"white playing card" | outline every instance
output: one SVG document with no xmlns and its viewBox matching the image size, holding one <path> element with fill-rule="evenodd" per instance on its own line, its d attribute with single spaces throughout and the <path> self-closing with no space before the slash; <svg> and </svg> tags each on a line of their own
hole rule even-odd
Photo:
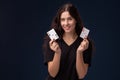
<svg viewBox="0 0 120 80">
<path fill-rule="evenodd" d="M 85 38 L 87 37 L 90 31 L 90 30 L 84 27 L 83 26 L 82 33 L 81 31 L 80 37 L 84 39 Z"/>
<path fill-rule="evenodd" d="M 52 29 L 47 32 L 47 33 L 51 40 L 55 39 L 53 40 L 55 40 L 59 38 L 59 37 L 55 31 L 56 30 Z"/>
</svg>

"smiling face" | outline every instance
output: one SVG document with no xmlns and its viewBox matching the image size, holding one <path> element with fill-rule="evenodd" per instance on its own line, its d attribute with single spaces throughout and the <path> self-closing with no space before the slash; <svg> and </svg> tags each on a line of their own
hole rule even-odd
<svg viewBox="0 0 120 80">
<path fill-rule="evenodd" d="M 75 31 L 76 24 L 76 20 L 70 15 L 68 11 L 64 11 L 61 15 L 60 19 L 60 23 L 62 27 L 62 29 L 63 29 L 65 33 L 74 33 Z"/>
</svg>

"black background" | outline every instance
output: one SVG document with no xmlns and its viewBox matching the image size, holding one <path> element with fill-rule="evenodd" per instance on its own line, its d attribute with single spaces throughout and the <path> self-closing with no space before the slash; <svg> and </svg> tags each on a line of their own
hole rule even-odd
<svg viewBox="0 0 120 80">
<path fill-rule="evenodd" d="M 17 0 L 19 1 L 11 0 L 1 0 L 0 3 L 0 71 L 1 75 L 0 76 L 0 80 L 44 80 L 47 74 L 47 68 L 44 66 L 43 61 L 42 46 L 43 42 L 43 38 L 46 33 L 49 29 L 50 24 L 58 9 L 61 5 L 67 2 L 71 2 L 72 3 L 77 7 L 79 11 L 85 26 L 91 30 L 89 36 L 93 39 L 95 47 L 95 51 L 93 54 L 92 65 L 88 71 L 88 73 L 86 77 L 85 76 L 85 80 L 119 80 L 120 78 L 120 65 L 119 58 L 120 54 L 119 47 L 119 35 L 120 26 L 118 18 L 119 20 L 119 1 L 117 0 L 68 0 L 36 0 Z"/>
</svg>

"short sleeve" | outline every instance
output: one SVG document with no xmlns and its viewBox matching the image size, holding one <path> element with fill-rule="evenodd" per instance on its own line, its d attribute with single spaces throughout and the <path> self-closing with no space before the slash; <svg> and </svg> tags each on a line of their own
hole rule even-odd
<svg viewBox="0 0 120 80">
<path fill-rule="evenodd" d="M 50 49 L 49 45 L 49 41 L 51 40 L 45 40 L 44 43 L 43 53 L 44 57 L 44 63 L 46 66 L 48 62 L 51 61 L 52 61 L 54 54 L 54 52 Z"/>
<path fill-rule="evenodd" d="M 85 63 L 89 64 L 89 66 L 91 66 L 91 62 L 92 54 L 92 44 L 90 40 L 89 42 L 89 46 L 87 50 L 85 50 L 83 54 L 84 62 Z"/>
</svg>

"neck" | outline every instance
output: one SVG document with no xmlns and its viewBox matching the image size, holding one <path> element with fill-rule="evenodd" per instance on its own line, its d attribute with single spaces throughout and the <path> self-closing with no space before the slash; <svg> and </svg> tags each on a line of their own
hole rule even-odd
<svg viewBox="0 0 120 80">
<path fill-rule="evenodd" d="M 74 39 L 78 36 L 77 35 L 75 31 L 74 33 L 64 33 L 63 38 Z"/>
</svg>

